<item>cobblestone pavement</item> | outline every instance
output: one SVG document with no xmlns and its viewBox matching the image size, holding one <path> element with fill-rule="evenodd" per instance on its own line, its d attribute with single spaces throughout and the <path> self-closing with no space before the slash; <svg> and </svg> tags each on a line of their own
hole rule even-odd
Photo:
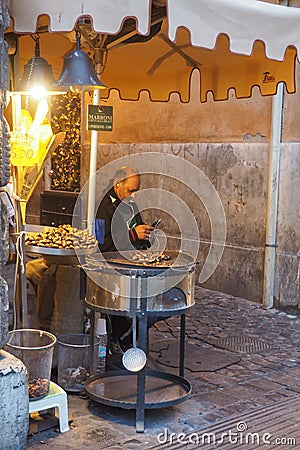
<svg viewBox="0 0 300 450">
<path fill-rule="evenodd" d="M 218 292 L 196 288 L 195 298 L 197 304 L 187 313 L 186 328 L 186 351 L 185 378 L 192 384 L 192 392 L 184 402 L 169 407 L 147 410 L 145 420 L 145 433 L 137 433 L 135 427 L 135 411 L 106 406 L 76 394 L 68 394 L 70 431 L 60 434 L 55 427 L 28 437 L 28 449 L 38 449 L 73 450 L 86 448 L 119 450 L 124 449 L 148 449 L 158 445 L 160 433 L 191 433 L 197 430 L 203 430 L 237 415 L 262 409 L 291 398 L 300 396 L 300 314 L 296 311 L 281 311 L 274 309 L 265 310 L 259 304 Z M 178 316 L 157 323 L 150 331 L 151 355 L 162 370 L 177 372 L 173 344 L 178 341 L 179 331 Z M 268 431 L 268 415 L 265 416 L 265 426 Z M 233 448 L 245 448 L 237 446 Z"/>
</svg>

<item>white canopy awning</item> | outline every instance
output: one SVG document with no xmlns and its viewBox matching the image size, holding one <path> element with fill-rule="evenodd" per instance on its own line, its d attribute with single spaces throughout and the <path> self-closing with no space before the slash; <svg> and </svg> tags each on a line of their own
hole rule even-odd
<svg viewBox="0 0 300 450">
<path fill-rule="evenodd" d="M 295 46 L 299 56 L 300 42 L 300 9 L 287 7 L 254 0 L 166 0 L 168 11 L 169 35 L 170 40 L 175 41 L 176 29 L 182 26 L 190 31 L 192 45 L 213 49 L 216 43 L 217 36 L 221 33 L 227 34 L 230 39 L 230 48 L 232 52 L 249 55 L 252 51 L 254 41 L 259 40 L 265 42 L 267 58 L 282 60 L 287 47 L 291 45 Z M 125 18 L 132 17 L 136 18 L 137 29 L 140 34 L 145 35 L 149 32 L 149 23 L 151 4 L 151 0 L 16 0 L 11 0 L 10 12 L 14 22 L 14 31 L 19 32 L 36 32 L 39 15 L 48 15 L 50 23 L 49 31 L 71 32 L 80 16 L 89 16 L 92 20 L 94 30 L 99 33 L 115 34 L 119 31 Z"/>
<path fill-rule="evenodd" d="M 34 33 L 41 22 L 44 26 L 47 15 L 48 31 L 61 33 L 71 31 L 80 17 L 87 16 L 91 19 L 91 28 L 97 33 L 110 37 L 107 41 L 102 40 L 102 50 L 106 51 L 106 63 L 101 76 L 103 82 L 111 89 L 117 89 L 122 99 L 137 100 L 142 90 L 148 91 L 151 99 L 157 101 L 168 101 L 171 92 L 178 92 L 183 103 L 189 101 L 190 84 L 192 71 L 197 68 L 200 73 L 200 100 L 205 103 L 208 91 L 212 93 L 215 100 L 222 100 L 228 98 L 229 89 L 234 89 L 237 97 L 251 97 L 253 86 L 258 86 L 262 95 L 271 95 L 275 93 L 279 82 L 284 82 L 288 93 L 295 93 L 295 58 L 300 59 L 300 8 L 287 7 L 255 0 L 52 0 L 10 0 L 10 11 L 15 33 Z M 110 36 L 118 35 L 127 19 L 132 18 L 137 22 L 135 35 L 146 36 L 150 34 L 152 14 L 154 7 L 166 7 L 166 17 L 163 22 L 161 29 L 145 42 L 127 42 L 123 35 L 121 41 L 115 41 Z M 49 41 L 53 33 L 49 33 Z"/>
<path fill-rule="evenodd" d="M 169 0 L 169 38 L 174 42 L 177 28 L 182 26 L 187 28 L 190 32 L 192 45 L 210 49 L 214 48 L 219 34 L 226 34 L 230 40 L 230 50 L 240 54 L 251 55 L 254 42 L 258 40 L 264 42 L 266 50 L 266 57 L 283 61 L 286 48 L 292 45 L 297 49 L 299 61 L 300 29 L 300 9 L 272 4 L 256 0 Z"/>
<path fill-rule="evenodd" d="M 151 0 L 11 0 L 10 5 L 10 12 L 11 16 L 14 20 L 14 30 L 17 32 L 29 32 L 34 33 L 37 28 L 38 20 L 39 16 L 46 15 L 49 17 L 49 31 L 62 32 L 71 31 L 75 26 L 78 19 L 84 16 L 89 16 L 92 20 L 94 30 L 100 33 L 115 34 L 120 30 L 123 20 L 128 17 L 135 17 L 137 20 L 137 29 L 140 34 L 147 34 L 149 30 L 149 16 Z"/>
</svg>

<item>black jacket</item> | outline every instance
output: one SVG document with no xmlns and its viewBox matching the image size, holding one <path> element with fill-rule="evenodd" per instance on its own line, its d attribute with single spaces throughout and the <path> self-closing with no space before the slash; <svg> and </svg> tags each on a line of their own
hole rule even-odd
<svg viewBox="0 0 300 450">
<path fill-rule="evenodd" d="M 122 202 L 115 193 L 112 186 L 105 195 L 99 206 L 96 216 L 101 230 L 100 234 L 96 234 L 101 252 L 110 252 L 135 249 L 147 249 L 151 244 L 147 241 L 139 239 L 134 229 L 136 225 L 144 224 L 136 204 L 133 200 L 127 203 Z"/>
</svg>

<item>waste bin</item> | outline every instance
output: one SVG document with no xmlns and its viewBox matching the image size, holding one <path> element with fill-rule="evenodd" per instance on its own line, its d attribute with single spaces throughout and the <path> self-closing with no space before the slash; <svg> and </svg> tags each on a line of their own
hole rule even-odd
<svg viewBox="0 0 300 450">
<path fill-rule="evenodd" d="M 66 334 L 58 336 L 57 341 L 57 357 L 58 361 L 57 365 L 58 373 L 58 383 L 64 390 L 74 392 L 79 392 L 85 389 L 85 383 L 90 375 L 90 356 L 91 336 L 87 334 L 82 334 Z M 94 348 L 93 357 L 95 362 L 98 355 L 99 338 L 95 336 L 94 339 Z"/>
</svg>

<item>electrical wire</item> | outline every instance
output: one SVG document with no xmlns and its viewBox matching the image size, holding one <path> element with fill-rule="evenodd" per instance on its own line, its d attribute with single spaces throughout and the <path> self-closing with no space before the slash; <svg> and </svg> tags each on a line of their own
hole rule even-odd
<svg viewBox="0 0 300 450">
<path fill-rule="evenodd" d="M 16 297 L 16 288 L 18 276 L 19 266 L 21 269 L 21 273 L 24 274 L 25 270 L 24 258 L 24 254 L 22 248 L 22 240 L 26 233 L 25 231 L 21 231 L 18 236 L 16 242 L 15 246 L 17 255 L 15 271 L 14 277 L 13 304 L 13 319 L 12 330 L 10 331 L 15 331 L 16 329 L 17 316 Z M 8 344 L 12 338 L 12 334 L 11 337 L 8 341 Z"/>
<path fill-rule="evenodd" d="M 16 249 L 17 255 L 20 261 L 21 271 L 22 274 L 26 273 L 25 272 L 24 255 L 23 251 L 22 242 L 23 236 L 27 235 L 25 231 L 21 231 L 18 236 L 17 238 L 16 245 Z"/>
</svg>

